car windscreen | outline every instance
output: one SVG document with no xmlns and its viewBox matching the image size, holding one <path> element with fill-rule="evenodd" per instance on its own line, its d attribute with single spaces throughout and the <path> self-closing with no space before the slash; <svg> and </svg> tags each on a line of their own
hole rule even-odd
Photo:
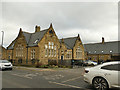
<svg viewBox="0 0 120 90">
<path fill-rule="evenodd" d="M 1 62 L 0 60 L 0 63 L 8 63 L 10 62 L 6 60 L 2 60 Z"/>
</svg>

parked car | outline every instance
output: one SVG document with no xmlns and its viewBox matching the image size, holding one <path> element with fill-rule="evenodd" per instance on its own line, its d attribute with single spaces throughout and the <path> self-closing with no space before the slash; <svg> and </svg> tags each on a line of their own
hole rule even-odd
<svg viewBox="0 0 120 90">
<path fill-rule="evenodd" d="M 90 60 L 86 60 L 83 62 L 83 66 L 96 65 L 97 65 L 97 62 Z"/>
<path fill-rule="evenodd" d="M 14 65 L 10 64 L 12 63 L 7 60 L 0 60 L 0 70 L 3 70 L 8 69 L 12 70 L 12 66 Z"/>
<path fill-rule="evenodd" d="M 89 83 L 93 85 L 93 87 L 97 90 L 105 90 L 109 88 L 115 87 L 119 87 L 120 89 L 120 84 L 119 84 L 120 82 L 118 78 L 119 75 L 117 74 L 120 74 L 120 67 L 119 69 L 120 65 L 120 61 L 115 61 L 113 62 L 107 62 L 93 67 L 87 68 L 85 68 L 84 79 L 84 81 Z"/>
</svg>

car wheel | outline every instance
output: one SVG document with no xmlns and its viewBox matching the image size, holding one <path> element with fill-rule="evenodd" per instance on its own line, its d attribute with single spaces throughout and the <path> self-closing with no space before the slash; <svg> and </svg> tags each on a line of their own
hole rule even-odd
<svg viewBox="0 0 120 90">
<path fill-rule="evenodd" d="M 12 70 L 12 68 L 9 69 Z"/>
<path fill-rule="evenodd" d="M 103 78 L 99 77 L 95 77 L 97 78 L 94 78 L 93 83 L 92 83 L 94 88 L 97 90 L 108 90 L 109 89 L 107 81 Z"/>
</svg>

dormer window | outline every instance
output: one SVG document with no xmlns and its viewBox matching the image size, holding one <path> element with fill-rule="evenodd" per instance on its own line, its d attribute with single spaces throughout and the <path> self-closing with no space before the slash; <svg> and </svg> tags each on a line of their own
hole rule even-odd
<svg viewBox="0 0 120 90">
<path fill-rule="evenodd" d="M 96 53 L 96 49 L 95 52 L 93 53 Z"/>
<path fill-rule="evenodd" d="M 111 53 L 114 51 L 110 50 L 110 54 Z"/>
<path fill-rule="evenodd" d="M 105 51 L 102 50 L 101 52 L 103 53 Z"/>
<path fill-rule="evenodd" d="M 38 40 L 40 39 L 38 39 L 34 41 L 34 44 L 38 43 Z"/>
<path fill-rule="evenodd" d="M 91 51 L 87 52 L 90 53 L 91 53 Z"/>
</svg>

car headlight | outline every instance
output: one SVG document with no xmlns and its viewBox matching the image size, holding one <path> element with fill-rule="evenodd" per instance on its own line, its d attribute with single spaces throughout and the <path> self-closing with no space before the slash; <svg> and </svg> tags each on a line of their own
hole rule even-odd
<svg viewBox="0 0 120 90">
<path fill-rule="evenodd" d="M 12 63 L 11 66 L 13 66 Z"/>
<path fill-rule="evenodd" d="M 2 65 L 1 63 L 1 67 L 4 67 L 3 63 Z"/>
</svg>

